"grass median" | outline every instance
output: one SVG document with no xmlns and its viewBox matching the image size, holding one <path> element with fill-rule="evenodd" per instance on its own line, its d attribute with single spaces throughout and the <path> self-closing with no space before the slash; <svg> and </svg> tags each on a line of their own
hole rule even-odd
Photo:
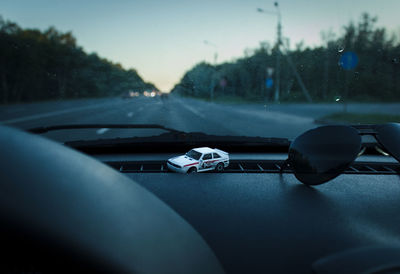
<svg viewBox="0 0 400 274">
<path fill-rule="evenodd" d="M 323 117 L 319 119 L 323 121 L 344 122 L 354 124 L 379 124 L 391 122 L 395 122 L 400 123 L 400 115 L 395 115 L 376 113 L 351 113 L 337 112 L 339 113 L 334 113 Z"/>
</svg>

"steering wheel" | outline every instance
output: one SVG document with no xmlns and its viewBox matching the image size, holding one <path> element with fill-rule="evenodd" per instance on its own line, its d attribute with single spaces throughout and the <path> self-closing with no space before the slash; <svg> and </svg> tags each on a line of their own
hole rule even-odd
<svg viewBox="0 0 400 274">
<path fill-rule="evenodd" d="M 90 157 L 42 137 L 0 125 L 0 237 L 2 245 L 0 271 L 23 271 L 58 272 L 63 271 L 114 272 L 161 273 L 222 273 L 223 269 L 213 252 L 198 233 L 181 217 L 157 197 L 130 179 L 98 161 Z"/>
</svg>

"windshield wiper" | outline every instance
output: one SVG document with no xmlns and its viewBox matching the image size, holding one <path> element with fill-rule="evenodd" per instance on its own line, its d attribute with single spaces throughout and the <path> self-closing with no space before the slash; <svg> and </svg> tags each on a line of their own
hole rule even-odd
<svg viewBox="0 0 400 274">
<path fill-rule="evenodd" d="M 44 126 L 33 128 L 26 130 L 32 133 L 39 134 L 46 133 L 50 131 L 61 130 L 71 130 L 80 129 L 101 128 L 105 128 L 128 129 L 160 129 L 168 131 L 172 133 L 185 134 L 185 132 L 173 129 L 156 124 L 67 124 L 65 125 Z"/>
</svg>

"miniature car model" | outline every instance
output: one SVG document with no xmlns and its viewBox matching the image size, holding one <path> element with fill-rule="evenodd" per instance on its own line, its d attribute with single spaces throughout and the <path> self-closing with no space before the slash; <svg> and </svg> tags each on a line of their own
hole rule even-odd
<svg viewBox="0 0 400 274">
<path fill-rule="evenodd" d="M 181 173 L 185 173 L 202 172 L 212 170 L 221 171 L 229 165 L 229 154 L 223 151 L 216 148 L 212 149 L 208 147 L 202 147 L 200 148 L 195 148 L 191 150 L 184 155 L 172 158 L 167 161 L 167 165 L 170 170 Z"/>
</svg>

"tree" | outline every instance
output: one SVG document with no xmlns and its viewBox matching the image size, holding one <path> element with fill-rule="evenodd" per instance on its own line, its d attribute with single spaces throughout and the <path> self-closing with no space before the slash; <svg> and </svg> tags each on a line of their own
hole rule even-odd
<svg viewBox="0 0 400 274">
<path fill-rule="evenodd" d="M 323 45 L 312 48 L 305 47 L 303 43 L 298 43 L 294 50 L 283 53 L 293 61 L 297 71 L 314 101 L 332 101 L 338 97 L 359 101 L 367 100 L 382 101 L 400 100 L 399 74 L 400 68 L 400 41 L 396 35 L 388 36 L 385 28 L 376 28 L 377 18 L 366 13 L 362 14 L 358 23 L 350 22 L 343 27 L 343 31 L 339 36 L 331 30 L 322 33 Z M 275 67 L 276 48 L 271 48 L 268 43 L 262 43 L 258 49 L 252 50 L 247 49 L 243 58 L 215 66 L 203 63 L 195 66 L 184 75 L 180 83 L 175 86 L 172 91 L 191 96 L 207 97 L 210 84 L 223 78 L 227 84 L 223 87 L 217 86 L 213 89 L 216 96 L 236 96 L 247 99 L 262 99 L 266 96 L 271 99 L 271 95 L 265 87 L 266 71 L 267 67 Z M 294 79 L 293 73 L 287 62 L 281 62 L 281 100 L 294 101 L 302 101 L 306 99 L 299 85 Z M 338 64 L 341 56 L 346 52 L 353 52 L 358 58 L 359 62 L 354 70 L 346 70 Z"/>
<path fill-rule="evenodd" d="M 120 64 L 115 64 L 94 54 L 87 54 L 78 46 L 75 38 L 71 32 L 63 33 L 52 27 L 42 32 L 35 29 L 22 29 L 14 23 L 4 20 L 0 16 L 0 103 L 37 101 L 42 100 L 86 97 L 115 96 L 132 89 L 139 91 L 156 88 L 153 84 L 144 82 L 134 69 L 125 70 Z"/>
</svg>

